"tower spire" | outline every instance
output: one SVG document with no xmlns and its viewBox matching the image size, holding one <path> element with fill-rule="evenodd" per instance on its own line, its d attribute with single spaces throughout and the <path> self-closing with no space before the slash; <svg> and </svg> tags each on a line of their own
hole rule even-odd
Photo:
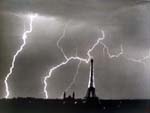
<svg viewBox="0 0 150 113">
<path fill-rule="evenodd" d="M 94 62 L 92 58 L 90 61 L 90 64 L 91 62 L 90 69 L 89 80 L 87 93 L 86 96 L 86 98 L 95 98 L 96 96 L 95 91 L 95 87 L 94 74 Z"/>
<path fill-rule="evenodd" d="M 94 68 L 93 59 L 91 59 L 90 63 L 91 63 L 90 67 L 90 71 L 89 80 L 88 89 L 90 87 L 94 87 L 95 88 L 94 73 Z"/>
</svg>

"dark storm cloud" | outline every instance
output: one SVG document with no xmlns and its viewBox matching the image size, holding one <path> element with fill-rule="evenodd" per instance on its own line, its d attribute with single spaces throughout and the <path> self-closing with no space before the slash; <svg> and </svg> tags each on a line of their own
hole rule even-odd
<svg viewBox="0 0 150 113">
<path fill-rule="evenodd" d="M 120 14 L 119 12 L 118 16 L 117 14 L 115 20 L 116 26 L 117 24 L 120 29 L 120 36 L 126 40 L 129 45 L 131 44 L 132 46 L 136 46 L 136 48 L 148 48 L 150 47 L 149 44 L 149 35 L 150 35 L 148 31 L 150 24 L 149 22 L 150 16 L 148 13 L 150 9 L 150 5 L 146 6 L 140 6 L 132 7 L 128 9 L 127 9 Z"/>
<path fill-rule="evenodd" d="M 64 0 L 0 0 L 0 7 L 1 11 L 0 41 L 1 45 L 0 50 L 1 54 L 0 55 L 0 68 L 1 72 L 0 83 L 1 87 L 0 88 L 0 96 L 4 98 L 4 86 L 3 81 L 8 71 L 13 55 L 20 45 L 22 43 L 21 38 L 23 31 L 24 23 L 28 24 L 27 18 L 19 17 L 13 15 L 25 14 L 34 12 L 49 17 L 62 18 L 61 22 L 53 22 L 46 20 L 34 20 L 33 31 L 29 36 L 27 41 L 27 45 L 17 59 L 14 71 L 9 80 L 10 91 L 11 93 L 10 97 L 19 96 L 23 96 L 44 97 L 43 90 L 43 85 L 42 81 L 44 76 L 48 74 L 49 69 L 64 60 L 63 56 L 56 45 L 57 41 L 63 30 L 65 24 L 69 19 L 73 21 L 67 30 L 67 32 L 60 44 L 68 56 L 75 55 L 77 48 L 78 52 L 78 55 L 85 58 L 87 57 L 86 52 L 95 42 L 100 33 L 97 33 L 97 26 L 104 29 L 106 36 L 104 42 L 110 49 L 111 53 L 117 53 L 121 44 L 123 45 L 125 52 L 129 54 L 129 57 L 135 57 L 140 58 L 147 53 L 148 48 L 150 48 L 149 30 L 150 10 L 149 1 L 137 0 Z M 117 59 L 109 59 L 107 55 L 103 56 L 102 53 L 102 46 L 98 46 L 92 53 L 95 59 L 95 69 L 97 93 L 101 98 L 150 98 L 149 82 L 149 69 L 138 63 L 130 62 L 123 56 Z M 52 74 L 52 78 L 48 79 L 48 91 L 50 97 L 60 97 L 61 94 L 70 83 L 76 70 L 77 62 L 79 61 L 70 61 L 67 65 L 60 68 Z M 89 65 L 82 63 L 76 82 L 69 92 L 76 91 L 78 97 L 84 97 L 87 86 L 89 71 Z"/>
<path fill-rule="evenodd" d="M 110 14 L 114 12 L 112 11 L 116 11 L 119 9 L 128 7 L 140 4 L 145 3 L 145 2 L 138 0 L 91 0 L 74 0 L 76 1 L 68 0 L 35 0 L 37 1 L 29 0 L 2 0 L 0 6 L 1 10 L 12 12 L 18 12 L 22 13 L 31 12 L 36 12 L 42 14 L 50 15 L 54 15 L 67 18 L 78 19 L 84 19 L 95 20 L 102 19 L 102 17 Z M 106 17 L 105 19 L 107 19 Z"/>
</svg>

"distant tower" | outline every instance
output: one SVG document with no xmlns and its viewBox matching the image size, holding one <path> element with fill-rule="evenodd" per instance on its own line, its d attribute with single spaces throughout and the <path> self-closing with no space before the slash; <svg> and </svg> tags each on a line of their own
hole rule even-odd
<svg viewBox="0 0 150 113">
<path fill-rule="evenodd" d="M 74 100 L 75 98 L 75 92 L 73 92 L 72 97 Z"/>
<path fill-rule="evenodd" d="M 66 99 L 66 92 L 64 92 L 63 97 L 63 99 Z"/>
<path fill-rule="evenodd" d="M 91 59 L 91 61 L 90 72 L 89 77 L 88 90 L 87 91 L 86 98 L 95 98 L 96 97 L 95 88 L 94 74 L 94 68 L 93 59 Z"/>
</svg>

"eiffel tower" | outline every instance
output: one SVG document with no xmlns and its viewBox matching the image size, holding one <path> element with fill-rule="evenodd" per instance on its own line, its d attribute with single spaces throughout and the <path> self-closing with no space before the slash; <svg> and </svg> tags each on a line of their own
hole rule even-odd
<svg viewBox="0 0 150 113">
<path fill-rule="evenodd" d="M 94 68 L 93 59 L 91 59 L 90 64 L 91 62 L 90 71 L 89 78 L 88 89 L 86 95 L 85 99 L 86 98 L 97 98 L 95 91 L 95 87 L 94 74 Z"/>
</svg>

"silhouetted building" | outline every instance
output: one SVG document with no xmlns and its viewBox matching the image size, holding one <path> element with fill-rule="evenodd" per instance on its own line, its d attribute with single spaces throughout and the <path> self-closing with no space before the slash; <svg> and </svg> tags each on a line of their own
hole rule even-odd
<svg viewBox="0 0 150 113">
<path fill-rule="evenodd" d="M 88 89 L 86 95 L 85 99 L 86 98 L 97 98 L 95 91 L 95 87 L 94 74 L 94 66 L 93 62 L 94 64 L 93 59 L 91 59 L 90 71 L 89 78 Z"/>
<path fill-rule="evenodd" d="M 63 104 L 74 104 L 75 100 L 75 92 L 72 93 L 72 95 L 68 95 L 67 97 L 66 92 L 64 92 L 63 99 Z"/>
<path fill-rule="evenodd" d="M 92 58 L 90 61 L 90 67 L 89 80 L 87 92 L 85 98 L 87 100 L 94 100 L 95 102 L 95 99 L 98 100 L 98 97 L 96 95 L 95 88 L 94 73 L 94 62 Z M 75 99 L 75 92 L 72 93 L 72 97 L 71 95 L 67 96 L 66 97 L 66 92 L 64 92 L 64 94 L 63 99 L 66 100 L 70 100 L 68 101 L 73 100 Z"/>
</svg>

